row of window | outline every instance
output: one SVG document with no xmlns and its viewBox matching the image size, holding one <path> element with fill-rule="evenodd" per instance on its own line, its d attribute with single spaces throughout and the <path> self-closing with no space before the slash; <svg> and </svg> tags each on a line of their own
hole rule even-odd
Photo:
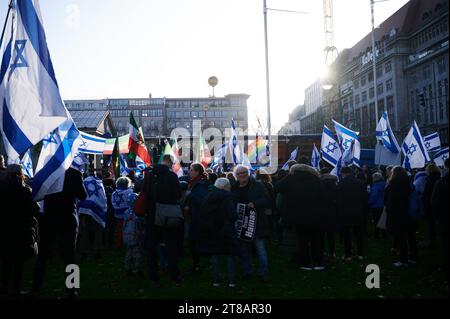
<svg viewBox="0 0 450 319">
<path fill-rule="evenodd" d="M 357 89 L 361 86 L 362 87 L 363 87 L 368 83 L 373 82 L 373 72 L 368 72 L 368 75 L 362 75 L 360 79 L 356 79 L 354 82 L 354 88 Z M 390 73 L 392 70 L 392 66 L 391 61 L 389 61 L 384 64 L 384 73 Z M 383 69 L 380 65 L 377 69 L 377 77 L 381 77 L 383 74 Z"/>
<path fill-rule="evenodd" d="M 360 94 L 355 94 L 354 98 L 354 102 L 355 106 L 357 106 L 361 103 L 363 103 L 367 102 L 369 96 L 369 99 L 373 99 L 375 95 L 374 87 L 370 87 L 372 88 L 369 88 L 369 93 L 366 92 L 368 91 L 364 91 Z M 393 84 L 392 79 L 388 79 L 384 84 L 382 83 L 378 84 L 377 89 L 377 95 L 380 95 L 384 93 L 384 86 L 387 93 L 393 90 Z"/>
<path fill-rule="evenodd" d="M 437 37 L 444 34 L 448 34 L 448 24 L 446 20 L 432 26 L 426 30 L 425 30 L 421 32 L 412 39 L 412 48 L 416 49 L 427 43 L 428 41 L 432 40 Z"/>
<path fill-rule="evenodd" d="M 244 100 L 240 100 L 234 101 L 231 104 L 230 100 L 222 99 L 224 100 L 196 100 L 174 101 L 169 101 L 167 102 L 167 106 L 173 108 L 204 108 L 205 106 L 210 107 L 227 107 L 232 106 L 241 107 L 245 107 L 246 104 Z"/>
<path fill-rule="evenodd" d="M 206 111 L 208 112 L 200 111 L 191 111 L 193 112 L 187 111 L 182 112 L 178 111 L 169 111 L 168 110 L 167 115 L 169 119 L 176 118 L 245 118 L 246 114 L 246 112 L 242 111 Z"/>
<path fill-rule="evenodd" d="M 449 117 L 448 100 L 448 79 L 437 81 L 437 95 L 433 93 L 433 88 L 431 84 L 423 87 L 421 91 L 419 89 L 411 90 L 410 95 L 411 117 L 419 123 L 428 124 L 435 124 L 441 122 L 448 121 Z M 422 104 L 419 96 L 423 94 L 424 99 Z"/>
</svg>

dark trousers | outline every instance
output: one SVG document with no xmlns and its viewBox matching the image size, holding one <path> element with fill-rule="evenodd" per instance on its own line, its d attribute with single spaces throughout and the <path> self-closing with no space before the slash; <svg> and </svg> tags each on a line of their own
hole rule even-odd
<svg viewBox="0 0 450 319">
<path fill-rule="evenodd" d="M 199 254 L 197 246 L 198 246 L 198 241 L 196 240 L 191 240 L 193 239 L 189 240 L 189 248 L 191 255 L 193 263 L 193 267 L 195 268 L 200 266 L 200 254 Z"/>
<path fill-rule="evenodd" d="M 146 227 L 146 242 L 147 260 L 150 280 L 154 281 L 158 281 L 158 257 L 159 243 L 164 242 L 165 244 L 166 254 L 169 274 L 174 281 L 179 280 L 180 274 L 178 264 L 180 256 L 180 241 L 181 237 L 180 234 L 182 226 L 171 229 L 163 229 L 160 227 L 153 224 Z"/>
<path fill-rule="evenodd" d="M 411 229 L 407 230 L 401 231 L 396 232 L 395 237 L 398 244 L 399 251 L 400 257 L 400 261 L 403 263 L 407 263 L 409 259 L 413 260 L 417 260 L 418 256 L 418 249 L 417 242 L 415 236 L 415 230 Z"/>
<path fill-rule="evenodd" d="M 428 227 L 428 235 L 429 243 L 431 248 L 435 248 L 436 246 L 436 242 L 437 232 L 436 227 L 437 229 L 437 224 L 435 218 L 431 216 L 429 216 L 425 219 L 427 219 Z"/>
<path fill-rule="evenodd" d="M 296 229 L 299 246 L 300 265 L 305 267 L 314 266 L 323 266 L 322 254 L 320 247 L 320 241 L 321 233 L 317 230 L 299 227 Z"/>
<path fill-rule="evenodd" d="M 19 295 L 23 276 L 25 260 L 24 258 L 11 258 L 7 256 L 1 259 L 1 267 L 0 286 L 2 290 L 7 293 L 10 292 L 11 296 Z"/>
<path fill-rule="evenodd" d="M 96 222 L 91 216 L 87 215 L 80 215 L 79 239 L 81 253 L 86 256 L 93 251 L 98 257 L 101 252 L 103 248 L 102 237 L 103 233 L 103 229 L 101 225 Z"/>
<path fill-rule="evenodd" d="M 440 225 L 440 237 L 442 246 L 443 258 L 443 267 L 444 271 L 445 279 L 448 283 L 449 273 L 448 274 L 449 261 L 449 240 L 448 225 Z"/>
<path fill-rule="evenodd" d="M 380 236 L 384 238 L 386 237 L 386 233 L 385 230 L 383 230 L 377 227 L 377 225 L 379 221 L 383 211 L 383 208 L 371 208 L 370 211 L 373 221 L 374 229 L 374 236 L 377 240 Z"/>
<path fill-rule="evenodd" d="M 35 268 L 32 289 L 33 293 L 39 294 L 42 288 L 45 274 L 46 266 L 48 260 L 52 254 L 53 246 L 56 242 L 59 246 L 60 250 L 60 255 L 65 266 L 63 270 L 66 277 L 65 268 L 66 270 L 67 265 L 75 264 L 75 254 L 78 226 L 74 216 L 73 220 L 61 222 L 53 220 L 42 219 L 40 226 L 40 237 L 39 252 L 36 263 Z"/>
<path fill-rule="evenodd" d="M 325 249 L 325 244 L 327 244 L 328 251 L 328 255 L 331 256 L 335 255 L 335 236 L 334 232 L 322 232 L 320 238 L 320 250 L 322 255 L 324 255 L 326 250 Z"/>
<path fill-rule="evenodd" d="M 352 248 L 353 238 L 355 239 L 357 250 L 357 255 L 360 256 L 364 256 L 364 237 L 363 226 L 348 226 L 343 229 L 344 244 L 345 258 L 353 257 L 352 256 Z"/>
</svg>

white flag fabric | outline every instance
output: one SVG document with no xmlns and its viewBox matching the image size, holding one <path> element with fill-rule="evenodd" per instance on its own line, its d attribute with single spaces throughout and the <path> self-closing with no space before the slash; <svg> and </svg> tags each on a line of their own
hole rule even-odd
<svg viewBox="0 0 450 319">
<path fill-rule="evenodd" d="M 99 178 L 92 176 L 88 176 L 84 181 L 84 186 L 87 193 L 87 198 L 84 200 L 79 202 L 77 206 L 79 214 L 83 214 L 91 216 L 94 220 L 104 228 L 106 227 L 107 215 L 107 199 L 103 183 Z"/>
<path fill-rule="evenodd" d="M 333 121 L 337 136 L 343 152 L 350 148 L 353 141 L 355 142 L 353 149 L 353 158 L 352 163 L 359 167 L 360 165 L 360 154 L 361 148 L 359 138 L 359 132 L 354 131 L 333 120 Z"/>
<path fill-rule="evenodd" d="M 317 148 L 315 144 L 314 144 L 311 157 L 311 166 L 317 169 L 317 170 L 320 169 L 320 153 Z"/>
<path fill-rule="evenodd" d="M 241 164 L 243 161 L 243 153 L 239 144 L 238 139 L 238 138 L 235 126 L 234 119 L 232 119 L 231 122 L 231 134 L 229 142 L 229 145 L 232 162 L 234 164 Z"/>
<path fill-rule="evenodd" d="M 288 161 L 283 165 L 282 170 L 289 171 L 289 169 L 288 162 L 292 160 L 294 160 L 295 161 L 297 157 L 298 153 L 298 147 L 292 151 L 290 157 Z"/>
<path fill-rule="evenodd" d="M 403 167 L 408 170 L 416 168 L 420 168 L 425 167 L 426 163 L 430 161 L 430 158 L 425 146 L 422 136 L 415 120 L 402 145 L 402 152 L 405 157 L 403 164 Z"/>
<path fill-rule="evenodd" d="M 436 164 L 437 165 L 441 167 L 444 167 L 444 164 L 445 160 L 449 158 L 449 147 L 446 147 L 437 152 L 434 156 L 434 161 Z"/>
<path fill-rule="evenodd" d="M 105 147 L 105 145 L 106 139 L 85 133 L 86 132 L 80 132 L 82 140 L 79 149 L 80 152 L 88 154 L 101 155 L 103 154 Z"/>
<path fill-rule="evenodd" d="M 441 143 L 440 138 L 438 132 L 436 132 L 432 134 L 424 137 L 424 143 L 426 148 L 428 152 L 432 152 L 437 151 L 441 149 Z"/>
<path fill-rule="evenodd" d="M 21 164 L 23 174 L 27 176 L 31 179 L 34 178 L 33 164 L 32 162 L 30 150 L 28 150 L 23 157 L 20 162 L 20 166 Z"/>
<path fill-rule="evenodd" d="M 221 165 L 223 165 L 225 156 L 226 156 L 226 144 L 222 144 L 222 146 L 216 151 L 215 149 L 215 152 L 213 160 L 211 164 L 211 168 L 216 172 L 220 169 Z"/>
<path fill-rule="evenodd" d="M 325 125 L 324 126 L 321 141 L 321 147 L 322 159 L 329 163 L 334 167 L 336 166 L 338 162 L 341 157 L 342 153 L 341 149 L 338 143 L 334 138 L 334 136 L 330 129 Z"/>
<path fill-rule="evenodd" d="M 350 147 L 345 150 L 342 154 L 336 165 L 330 173 L 331 174 L 337 176 L 340 180 L 340 176 L 342 167 L 351 165 L 353 162 L 353 157 L 355 144 L 355 140 L 354 139 L 351 143 Z"/>
<path fill-rule="evenodd" d="M 76 169 L 80 171 L 82 173 L 84 173 L 84 166 L 89 164 L 89 161 L 84 154 L 85 153 L 77 152 L 75 156 L 72 164 L 71 167 Z"/>
<path fill-rule="evenodd" d="M 120 172 L 121 176 L 127 176 L 130 172 L 130 168 L 129 170 L 128 164 L 126 160 L 125 155 L 121 154 L 120 155 Z"/>
<path fill-rule="evenodd" d="M 387 112 L 384 112 L 376 128 L 376 136 L 377 140 L 381 141 L 386 149 L 395 154 L 397 154 L 400 152 L 400 148 L 394 135 L 390 125 Z"/>
<path fill-rule="evenodd" d="M 13 162 L 68 119 L 68 115 L 60 94 L 48 48 L 39 8 L 37 0 L 18 0 L 12 2 L 12 7 L 6 23 L 5 33 L 0 49 L 1 66 L 0 71 L 0 125 L 2 136 L 9 161 Z"/>
</svg>

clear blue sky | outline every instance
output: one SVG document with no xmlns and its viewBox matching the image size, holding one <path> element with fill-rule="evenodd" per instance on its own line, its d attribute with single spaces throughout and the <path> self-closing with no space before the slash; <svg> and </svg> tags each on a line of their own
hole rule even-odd
<svg viewBox="0 0 450 319">
<path fill-rule="evenodd" d="M 264 39 L 262 5 L 262 0 L 42 0 L 40 4 L 50 52 L 63 98 L 146 97 L 151 92 L 154 97 L 180 97 L 207 96 L 211 93 L 207 83 L 208 76 L 215 75 L 220 79 L 215 95 L 223 95 L 231 93 L 250 93 L 249 106 L 250 127 L 255 126 L 254 120 L 256 112 L 265 120 L 266 105 L 265 98 Z M 310 14 L 304 15 L 269 12 L 269 28 L 273 129 L 281 127 L 286 120 L 290 111 L 304 100 L 304 89 L 318 77 L 324 62 L 322 51 L 324 46 L 322 0 L 268 0 L 268 7 L 306 11 Z M 334 0 L 336 43 L 339 50 L 353 45 L 371 30 L 369 0 Z M 376 4 L 376 24 L 380 23 L 405 4 L 407 0 L 392 0 Z M 0 18 L 3 23 L 8 1 L 0 0 Z"/>
</svg>

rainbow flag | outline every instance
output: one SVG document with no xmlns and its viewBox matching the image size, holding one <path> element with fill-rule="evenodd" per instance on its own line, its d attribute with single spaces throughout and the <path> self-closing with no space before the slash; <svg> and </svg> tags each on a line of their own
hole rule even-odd
<svg viewBox="0 0 450 319">
<path fill-rule="evenodd" d="M 261 158 L 266 156 L 267 154 L 266 146 L 267 142 L 257 135 L 256 136 L 256 140 L 249 144 L 247 154 L 248 160 L 253 164 L 257 164 L 260 160 Z"/>
</svg>

